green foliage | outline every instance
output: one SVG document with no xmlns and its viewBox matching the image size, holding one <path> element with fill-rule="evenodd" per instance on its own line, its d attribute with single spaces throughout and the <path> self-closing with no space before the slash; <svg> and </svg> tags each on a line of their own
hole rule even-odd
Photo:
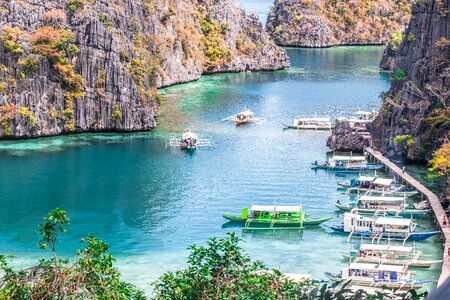
<svg viewBox="0 0 450 300">
<path fill-rule="evenodd" d="M 111 117 L 112 121 L 116 123 L 120 121 L 122 118 L 122 113 L 120 109 L 120 105 L 121 104 L 117 103 L 115 105 L 114 111 L 111 115 Z"/>
<path fill-rule="evenodd" d="M 145 295 L 131 284 L 121 281 L 119 271 L 114 267 L 115 259 L 109 252 L 109 245 L 93 236 L 89 235 L 80 241 L 86 246 L 81 250 L 77 250 L 77 256 L 72 260 L 58 258 L 55 247 L 56 242 L 59 241 L 59 235 L 66 232 L 65 226 L 70 222 L 65 211 L 57 208 L 48 214 L 43 223 L 39 225 L 38 233 L 41 235 L 40 246 L 44 249 L 48 247 L 52 250 L 53 260 L 43 259 L 39 260 L 37 264 L 27 269 L 15 270 L 9 265 L 9 261 L 15 257 L 0 254 L 0 299 L 37 299 L 41 300 L 48 299 L 126 299 L 145 300 Z"/>
<path fill-rule="evenodd" d="M 407 34 L 406 40 L 407 42 L 411 42 L 416 40 L 416 35 L 415 37 L 414 33 L 411 32 Z"/>
<path fill-rule="evenodd" d="M 397 144 L 402 144 L 406 146 L 406 147 L 410 147 L 413 145 L 414 141 L 411 135 L 409 134 L 405 134 L 407 135 L 399 135 L 394 138 L 394 143 Z"/>
<path fill-rule="evenodd" d="M 430 166 L 431 166 L 428 170 L 438 175 L 449 175 L 450 173 L 450 143 L 446 143 L 448 144 L 445 144 L 440 148 L 433 154 L 433 158 L 430 161 Z"/>
<path fill-rule="evenodd" d="M 398 68 L 394 70 L 391 79 L 393 81 L 404 81 L 406 78 L 406 73 L 403 69 L 399 68 Z"/>
<path fill-rule="evenodd" d="M 18 64 L 21 69 L 26 73 L 24 74 L 29 74 L 35 72 L 39 69 L 40 62 L 39 58 L 33 55 L 29 55 L 19 60 Z"/>
<path fill-rule="evenodd" d="M 24 50 L 23 46 L 20 40 L 20 38 L 24 36 L 24 32 L 19 28 L 15 27 L 12 27 L 8 25 L 4 25 L 1 29 L 3 33 L 1 34 L 0 35 L 0 42 L 7 52 L 14 54 L 21 54 L 25 51 Z"/>
<path fill-rule="evenodd" d="M 204 47 L 204 52 L 206 61 L 205 64 L 205 70 L 210 71 L 219 66 L 231 62 L 232 58 L 232 52 L 226 44 L 224 39 L 223 32 L 214 20 L 207 16 L 201 20 L 201 28 L 203 36 L 202 40 Z"/>
<path fill-rule="evenodd" d="M 394 33 L 393 31 L 390 42 L 390 46 L 393 51 L 396 51 L 398 47 L 401 43 L 403 39 L 403 31 L 395 31 Z"/>
<path fill-rule="evenodd" d="M 0 92 L 5 92 L 7 88 L 7 86 L 6 82 L 0 82 Z"/>
<path fill-rule="evenodd" d="M 33 112 L 28 108 L 30 107 L 21 107 L 19 111 L 20 115 L 25 119 L 26 119 L 29 125 L 33 127 L 35 127 L 38 125 L 38 121 L 36 117 Z"/>
</svg>

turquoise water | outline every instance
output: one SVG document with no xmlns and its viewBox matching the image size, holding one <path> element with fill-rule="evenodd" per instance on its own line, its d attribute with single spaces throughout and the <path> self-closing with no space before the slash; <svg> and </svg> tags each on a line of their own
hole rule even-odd
<svg viewBox="0 0 450 300">
<path fill-rule="evenodd" d="M 307 49 L 288 49 L 293 66 L 288 71 L 206 76 L 196 82 L 168 88 L 162 91 L 164 100 L 158 130 L 150 133 L 122 134 L 90 134 L 14 142 L 0 142 L 0 252 L 18 254 L 17 265 L 27 265 L 43 252 L 37 248 L 36 226 L 48 211 L 56 207 L 66 209 L 73 222 L 59 247 L 63 255 L 72 256 L 79 240 L 89 232 L 110 243 L 124 277 L 146 291 L 150 290 L 150 282 L 166 271 L 184 267 L 187 254 L 186 247 L 193 243 L 202 243 L 211 236 L 223 236 L 229 231 L 236 231 L 244 240 L 243 246 L 253 259 L 260 259 L 271 267 L 277 267 L 286 272 L 311 273 L 317 278 L 324 278 L 323 271 L 338 271 L 347 263 L 340 258 L 339 252 L 349 247 L 345 237 L 333 233 L 323 225 L 300 232 L 264 232 L 243 234 L 239 228 L 229 227 L 221 216 L 221 212 L 237 212 L 252 204 L 301 204 L 311 216 L 335 216 L 334 222 L 340 222 L 342 216 L 336 213 L 333 206 L 337 199 L 346 200 L 337 189 L 336 181 L 350 178 L 310 170 L 310 162 L 325 159 L 327 132 L 282 131 L 281 121 L 290 122 L 294 116 L 344 116 L 360 109 L 378 108 L 380 92 L 389 88 L 388 75 L 378 71 L 378 65 L 383 49 L 379 47 L 343 47 L 319 50 Z M 189 154 L 166 148 L 166 141 L 189 127 L 203 138 L 210 138 L 217 147 Z M 251 108 L 257 116 L 268 119 L 263 124 L 237 127 L 220 120 L 244 108 Z M 432 240 L 418 245 L 432 257 L 440 258 L 442 251 L 438 243 Z M 440 271 L 438 266 L 418 273 L 419 278 L 436 278 Z M 422 220 L 423 230 L 432 228 L 430 221 Z"/>
<path fill-rule="evenodd" d="M 270 7 L 272 7 L 274 2 L 275 1 L 269 0 L 236 0 L 236 2 L 239 6 L 243 8 L 249 13 L 258 15 L 259 18 L 262 23 L 265 24 L 267 20 L 268 13 L 270 12 Z"/>
</svg>

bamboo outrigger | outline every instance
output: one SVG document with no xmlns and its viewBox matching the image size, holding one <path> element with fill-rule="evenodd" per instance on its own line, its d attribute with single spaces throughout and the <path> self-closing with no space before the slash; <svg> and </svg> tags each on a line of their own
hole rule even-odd
<svg viewBox="0 0 450 300">
<path fill-rule="evenodd" d="M 184 150 L 194 150 L 198 148 L 199 147 L 214 147 L 214 145 L 210 140 L 206 139 L 202 139 L 198 138 L 197 134 L 194 133 L 189 130 L 187 132 L 183 133 L 180 139 L 171 139 L 168 144 L 172 147 L 176 147 L 181 149 Z"/>
<path fill-rule="evenodd" d="M 311 168 L 314 170 L 322 169 L 334 172 L 347 172 L 351 173 L 355 172 L 357 173 L 366 172 L 370 170 L 377 170 L 382 168 L 385 166 L 382 164 L 370 163 L 367 161 L 365 156 L 343 155 L 335 155 L 326 162 L 319 164 L 317 161 L 313 163 Z"/>
<path fill-rule="evenodd" d="M 287 128 L 291 129 L 304 130 L 326 130 L 331 131 L 334 126 L 330 119 L 331 118 L 295 118 L 292 125 L 290 125 L 283 123 L 283 125 Z"/>
<path fill-rule="evenodd" d="M 387 196 L 412 196 L 418 194 L 418 191 L 404 186 L 396 186 L 394 180 L 385 178 L 372 177 L 368 176 L 360 176 L 359 178 L 350 180 L 350 183 L 338 182 L 339 186 L 347 188 L 345 194 L 349 195 L 356 194 L 360 192 L 369 192 L 372 194 L 381 194 Z"/>
<path fill-rule="evenodd" d="M 245 224 L 243 230 L 289 230 L 304 229 L 304 225 L 318 225 L 332 218 L 333 217 L 313 218 L 307 217 L 303 211 L 301 206 L 271 206 L 253 205 L 250 209 L 246 208 L 242 209 L 242 214 L 238 215 L 224 212 L 223 217 L 233 222 L 237 222 Z M 252 225 L 260 225 L 256 227 L 252 227 Z"/>
</svg>

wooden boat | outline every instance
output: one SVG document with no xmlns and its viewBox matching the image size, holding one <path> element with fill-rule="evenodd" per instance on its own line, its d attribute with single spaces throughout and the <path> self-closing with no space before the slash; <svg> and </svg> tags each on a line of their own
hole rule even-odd
<svg viewBox="0 0 450 300">
<path fill-rule="evenodd" d="M 385 166 L 382 164 L 369 163 L 364 156 L 342 155 L 335 155 L 325 163 L 319 164 L 317 161 L 312 164 L 312 169 L 315 170 L 321 169 L 330 171 L 335 172 L 366 172 L 370 170 L 377 170 L 382 168 Z"/>
<path fill-rule="evenodd" d="M 192 133 L 189 129 L 187 132 L 183 133 L 180 139 L 171 139 L 169 143 L 170 147 L 176 147 L 185 150 L 194 150 L 198 148 L 199 147 L 212 147 L 214 146 L 212 142 L 207 139 L 199 139 L 197 135 L 198 134 Z"/>
<path fill-rule="evenodd" d="M 408 270 L 407 266 L 392 265 L 384 264 L 358 263 L 350 263 L 349 266 L 343 268 L 340 274 L 334 274 L 326 271 L 325 274 L 331 281 L 339 282 L 344 281 L 349 281 L 351 285 L 367 286 L 374 287 L 393 288 L 401 290 L 409 290 L 413 289 L 416 290 L 422 288 L 424 283 L 431 282 L 430 280 L 425 280 L 419 281 L 411 279 L 411 274 Z"/>
<path fill-rule="evenodd" d="M 340 210 L 349 212 L 352 211 L 356 211 L 360 214 L 365 214 L 378 215 L 382 216 L 391 215 L 409 217 L 419 217 L 424 215 L 430 212 L 430 209 L 419 209 L 409 208 L 410 206 L 406 202 L 407 197 L 397 197 L 375 196 L 364 195 L 359 197 L 356 202 L 352 202 L 348 204 L 344 205 L 338 201 L 335 206 Z"/>
<path fill-rule="evenodd" d="M 251 110 L 247 109 L 243 111 L 222 120 L 223 121 L 232 121 L 236 123 L 236 125 L 241 125 L 247 123 L 253 123 L 260 124 L 266 120 L 266 119 L 257 118 Z"/>
<path fill-rule="evenodd" d="M 242 209 L 241 215 L 239 215 L 228 213 L 223 213 L 223 217 L 233 222 L 245 223 L 244 230 L 273 229 L 303 229 L 305 225 L 318 225 L 332 218 L 332 217 L 313 218 L 307 217 L 303 211 L 301 206 L 274 206 L 252 205 L 250 209 L 246 208 Z M 258 227 L 249 227 L 253 225 Z"/>
<path fill-rule="evenodd" d="M 398 240 L 403 241 L 403 245 L 407 241 L 423 241 L 440 233 L 439 231 L 419 232 L 414 232 L 416 228 L 417 224 L 413 223 L 411 219 L 384 217 L 367 217 L 352 213 L 345 213 L 343 224 L 327 226 L 336 232 L 348 234 L 348 241 L 353 237 L 357 237 L 371 239 L 372 243 L 387 239 L 390 240 Z"/>
<path fill-rule="evenodd" d="M 349 195 L 356 194 L 360 192 L 369 192 L 372 194 L 381 194 L 387 196 L 412 196 L 418 194 L 418 190 L 411 189 L 404 186 L 395 186 L 394 180 L 390 179 L 373 177 L 365 176 L 361 176 L 357 179 L 352 179 L 349 184 L 342 182 L 340 182 L 337 184 L 343 187 L 347 187 L 345 194 Z"/>
<path fill-rule="evenodd" d="M 287 128 L 301 130 L 327 130 L 329 131 L 334 127 L 332 122 L 331 122 L 330 118 L 295 118 L 292 125 L 284 124 L 283 122 L 283 125 Z"/>
<path fill-rule="evenodd" d="M 430 267 L 434 264 L 443 262 L 440 260 L 420 260 L 420 257 L 424 254 L 420 251 L 416 251 L 414 247 L 380 244 L 361 244 L 358 249 L 353 249 L 348 252 L 343 252 L 341 253 L 344 257 L 349 259 L 354 262 L 360 262 L 384 264 L 395 265 L 407 265 L 413 267 L 417 267 L 426 268 Z"/>
</svg>

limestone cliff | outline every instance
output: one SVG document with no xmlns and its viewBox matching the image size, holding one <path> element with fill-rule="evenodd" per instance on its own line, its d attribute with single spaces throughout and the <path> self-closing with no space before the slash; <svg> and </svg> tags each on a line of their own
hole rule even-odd
<svg viewBox="0 0 450 300">
<path fill-rule="evenodd" d="M 406 155 L 409 159 L 417 161 L 429 161 L 431 153 L 448 140 L 450 120 L 450 60 L 450 18 L 449 14 L 450 0 L 427 0 L 418 2 L 413 8 L 413 17 L 393 58 L 392 65 L 392 85 L 382 104 L 379 115 L 375 120 L 372 134 L 376 145 L 384 152 L 392 156 L 401 156 Z"/>
<path fill-rule="evenodd" d="M 326 47 L 340 45 L 362 45 L 385 44 L 390 38 L 394 31 L 403 31 L 409 20 L 411 0 L 351 0 L 347 1 L 337 0 L 276 0 L 268 18 L 267 29 L 278 45 L 287 46 L 312 47 Z"/>
<path fill-rule="evenodd" d="M 197 79 L 204 73 L 281 69 L 289 65 L 286 53 L 272 42 L 255 16 L 246 15 L 232 0 L 162 0 L 10 0 L 0 2 L 0 138 L 23 138 L 53 135 L 64 133 L 94 131 L 131 131 L 154 129 L 159 97 L 156 88 Z"/>
</svg>

